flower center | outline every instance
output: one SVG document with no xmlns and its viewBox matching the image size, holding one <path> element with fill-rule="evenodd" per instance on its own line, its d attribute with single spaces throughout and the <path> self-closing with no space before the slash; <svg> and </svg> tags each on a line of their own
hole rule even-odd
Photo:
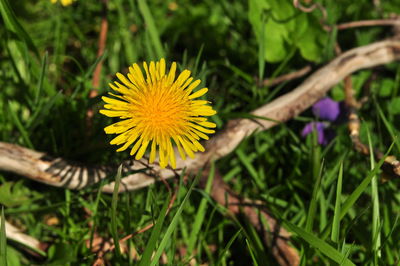
<svg viewBox="0 0 400 266">
<path fill-rule="evenodd" d="M 176 135 L 182 134 L 187 128 L 187 121 L 189 117 L 189 113 L 190 103 L 189 99 L 183 99 L 172 87 L 161 87 L 159 83 L 152 86 L 150 85 L 140 98 L 141 102 L 137 111 L 137 116 L 142 121 L 138 125 L 143 125 L 143 134 L 152 139 L 169 138 Z"/>
</svg>

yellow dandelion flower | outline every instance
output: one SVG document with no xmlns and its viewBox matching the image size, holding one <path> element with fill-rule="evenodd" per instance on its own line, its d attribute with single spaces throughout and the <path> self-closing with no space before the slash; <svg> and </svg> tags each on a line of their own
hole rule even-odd
<svg viewBox="0 0 400 266">
<path fill-rule="evenodd" d="M 67 6 L 72 4 L 75 0 L 60 0 L 60 1 L 63 6 Z M 54 4 L 58 2 L 58 0 L 50 0 L 52 4 L 53 3 Z"/>
<path fill-rule="evenodd" d="M 176 169 L 175 153 L 173 146 L 177 147 L 179 153 L 183 160 L 188 156 L 194 159 L 194 153 L 198 151 L 204 152 L 204 147 L 200 144 L 199 139 L 208 139 L 207 134 L 216 133 L 212 128 L 217 126 L 205 118 L 217 113 L 208 105 L 208 101 L 195 99 L 207 94 L 208 88 L 202 88 L 193 93 L 194 89 L 200 84 L 200 80 L 193 81 L 190 70 L 185 70 L 175 79 L 177 65 L 174 61 L 167 75 L 165 59 L 161 59 L 159 62 L 142 63 L 146 76 L 145 78 L 141 69 L 136 63 L 129 67 L 129 72 L 126 77 L 120 73 L 115 74 L 120 82 L 109 83 L 110 87 L 119 94 L 108 93 L 115 98 L 101 97 L 106 104 L 100 113 L 109 117 L 118 117 L 123 120 L 108 126 L 104 129 L 107 134 L 120 134 L 109 143 L 115 145 L 124 145 L 116 151 L 124 151 L 133 144 L 130 154 L 135 156 L 136 161 L 141 159 L 145 153 L 148 146 L 151 145 L 149 159 L 150 164 L 154 162 L 158 152 L 160 165 L 163 169 L 169 164 Z"/>
</svg>

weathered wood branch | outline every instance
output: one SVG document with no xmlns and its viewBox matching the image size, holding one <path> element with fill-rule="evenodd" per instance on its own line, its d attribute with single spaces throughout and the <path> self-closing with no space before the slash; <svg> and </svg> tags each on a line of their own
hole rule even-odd
<svg viewBox="0 0 400 266">
<path fill-rule="evenodd" d="M 22 231 L 11 224 L 9 222 L 5 221 L 5 227 L 6 237 L 11 240 L 15 241 L 15 242 L 20 244 L 25 247 L 26 251 L 30 253 L 35 256 L 40 257 L 46 256 L 44 251 L 43 250 L 44 244 L 43 244 L 38 240 L 30 236 L 23 233 Z M 1 222 L 1 217 L 0 220 Z"/>
<path fill-rule="evenodd" d="M 211 160 L 216 160 L 229 154 L 247 136 L 258 130 L 266 130 L 282 122 L 289 120 L 308 108 L 327 93 L 327 91 L 350 74 L 361 69 L 374 67 L 396 61 L 400 59 L 400 40 L 385 40 L 350 50 L 342 54 L 325 66 L 315 72 L 294 90 L 253 111 L 253 115 L 269 118 L 270 122 L 263 119 L 238 119 L 230 121 L 224 131 L 210 139 L 206 144 L 206 152 L 197 154 L 197 158 L 184 161 L 177 157 L 177 166 L 181 169 L 185 167 L 188 172 L 196 171 L 205 165 Z M 109 167 L 88 166 L 70 162 L 61 158 L 52 158 L 45 154 L 15 145 L 0 142 L 0 170 L 12 172 L 49 185 L 74 189 L 80 189 L 97 182 L 111 173 L 115 174 L 117 170 Z M 120 191 L 133 190 L 148 186 L 157 180 L 156 176 L 165 179 L 173 177 L 176 173 L 169 169 L 162 169 L 156 165 L 152 165 L 152 169 L 133 174 L 129 174 L 122 179 Z M 124 163 L 125 172 L 135 171 L 146 168 L 146 158 L 139 161 L 131 161 Z M 113 182 L 103 187 L 104 192 L 113 192 Z"/>
</svg>

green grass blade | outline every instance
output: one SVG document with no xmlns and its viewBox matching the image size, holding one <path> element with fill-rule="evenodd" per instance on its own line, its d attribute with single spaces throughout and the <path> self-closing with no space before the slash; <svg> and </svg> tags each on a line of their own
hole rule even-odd
<svg viewBox="0 0 400 266">
<path fill-rule="evenodd" d="M 31 132 L 38 126 L 43 118 L 49 113 L 52 108 L 57 102 L 59 100 L 63 98 L 64 97 L 61 90 L 58 93 L 53 96 L 48 100 L 45 102 L 40 102 L 39 100 L 39 107 L 36 108 L 34 113 L 33 113 L 28 121 L 26 126 L 29 130 Z"/>
<path fill-rule="evenodd" d="M 261 17 L 262 22 L 261 23 L 260 35 L 259 44 L 258 50 L 259 48 L 258 54 L 259 74 L 259 83 L 262 84 L 265 68 L 265 24 L 265 17 L 263 14 Z"/>
<path fill-rule="evenodd" d="M 178 223 L 179 219 L 184 207 L 190 196 L 195 184 L 197 183 L 198 177 L 199 176 L 197 176 L 190 187 L 186 195 L 182 201 L 171 222 L 168 227 L 164 236 L 160 243 L 160 244 L 156 252 L 152 261 L 151 262 L 150 266 L 156 265 L 158 262 L 167 244 L 171 239 L 170 238 L 176 227 Z"/>
<path fill-rule="evenodd" d="M 90 76 L 94 71 L 97 65 L 106 58 L 107 58 L 108 54 L 108 50 L 105 50 L 103 54 L 96 58 L 95 62 L 90 66 L 88 70 L 84 75 L 82 79 L 82 82 L 77 85 L 74 89 L 72 94 L 70 98 L 71 101 L 74 100 L 78 93 L 84 85 L 84 81 L 89 79 Z"/>
<path fill-rule="evenodd" d="M 343 173 L 343 160 L 340 164 L 339 173 L 337 182 L 336 197 L 334 213 L 332 228 L 331 239 L 334 243 L 339 243 L 340 224 L 341 200 L 342 187 Z"/>
<path fill-rule="evenodd" d="M 22 41 L 24 41 L 30 48 L 39 59 L 39 53 L 31 38 L 30 37 L 18 21 L 13 11 L 10 6 L 8 0 L 0 0 L 0 13 L 4 21 L 4 23 L 7 29 L 12 31 L 16 33 Z"/>
<path fill-rule="evenodd" d="M 8 266 L 7 265 L 7 245 L 6 238 L 5 221 L 4 212 L 4 208 L 2 205 L 1 214 L 0 233 L 0 265 Z"/>
<path fill-rule="evenodd" d="M 365 190 L 366 189 L 373 178 L 377 173 L 380 169 L 383 164 L 385 159 L 391 151 L 394 145 L 394 142 L 393 142 L 386 153 L 383 157 L 376 165 L 372 171 L 369 174 L 353 192 L 346 200 L 343 204 L 342 207 L 340 215 L 340 219 L 342 219 L 357 200 Z"/>
<path fill-rule="evenodd" d="M 380 218 L 379 203 L 378 184 L 377 175 L 374 175 L 371 181 L 371 199 L 373 208 L 372 217 L 372 241 L 373 241 L 372 245 L 374 254 L 375 261 L 377 265 L 377 257 L 380 257 L 381 254 L 380 249 L 381 244 L 380 229 L 379 231 L 380 225 Z M 375 161 L 370 132 L 369 132 L 368 126 L 366 127 L 367 131 L 368 143 L 370 154 L 371 170 L 373 170 L 375 166 Z"/>
<path fill-rule="evenodd" d="M 28 147 L 32 149 L 34 148 L 34 147 L 30 139 L 28 132 L 21 122 L 18 116 L 14 110 L 14 107 L 13 109 L 10 102 L 8 105 L 8 109 L 11 117 L 15 126 L 17 127 L 20 132 L 23 139 L 25 143 L 24 144 Z"/>
<path fill-rule="evenodd" d="M 225 247 L 219 255 L 219 261 L 215 264 L 218 265 L 223 265 L 222 261 L 225 257 L 227 252 L 233 243 L 240 234 L 242 232 L 242 228 L 240 228 L 231 238 Z"/>
<path fill-rule="evenodd" d="M 117 0 L 116 3 L 118 14 L 118 21 L 119 23 L 121 40 L 125 49 L 124 48 L 126 59 L 126 61 L 130 63 L 138 61 L 137 60 L 137 56 L 136 51 L 138 50 L 136 46 L 132 33 L 129 29 L 130 24 L 128 23 L 132 22 L 127 18 L 128 13 L 127 13 L 122 0 Z M 132 10 L 133 13 L 137 10 Z"/>
<path fill-rule="evenodd" d="M 195 60 L 194 66 L 192 70 L 192 72 L 193 76 L 197 76 L 199 68 L 200 60 L 201 57 L 203 52 L 204 46 L 204 44 L 202 44 L 199 50 Z"/>
<path fill-rule="evenodd" d="M 34 102 L 34 107 L 38 106 L 39 102 L 39 98 L 41 95 L 41 94 L 43 87 L 43 81 L 45 76 L 47 64 L 48 52 L 46 51 L 43 57 L 42 61 L 41 70 L 40 74 L 36 91 Z"/>
<path fill-rule="evenodd" d="M 284 221 L 284 222 L 289 230 L 296 234 L 315 248 L 321 251 L 321 253 L 328 257 L 337 263 L 341 265 L 349 266 L 352 265 L 356 265 L 353 263 L 337 250 L 321 239 L 299 227 L 287 221 Z"/>
<path fill-rule="evenodd" d="M 236 149 L 236 153 L 239 159 L 248 171 L 255 182 L 259 188 L 263 189 L 265 188 L 265 184 L 261 179 L 260 177 L 249 158 L 249 156 L 244 153 L 242 149 L 238 148 L 240 149 Z"/>
<path fill-rule="evenodd" d="M 121 179 L 122 171 L 122 164 L 121 164 L 118 169 L 117 174 L 115 179 L 115 183 L 112 197 L 111 210 L 111 229 L 114 242 L 115 246 L 114 252 L 115 252 L 117 260 L 119 260 L 121 257 L 117 227 L 117 211 L 116 213 L 118 200 L 119 187 Z"/>
<path fill-rule="evenodd" d="M 163 58 L 165 57 L 163 49 L 158 31 L 151 13 L 146 1 L 147 0 L 138 0 L 138 6 L 141 13 L 148 28 L 151 40 L 156 53 L 158 59 Z"/>
<path fill-rule="evenodd" d="M 197 213 L 194 219 L 194 223 L 192 229 L 189 239 L 187 251 L 187 254 L 191 254 L 195 246 L 196 242 L 197 238 L 198 240 L 200 230 L 203 223 L 207 208 L 208 201 L 206 198 L 202 198 L 200 203 L 198 209 Z M 215 175 L 215 166 L 212 162 L 205 189 L 205 193 L 209 194 L 211 190 L 211 186 Z"/>
<path fill-rule="evenodd" d="M 161 233 L 162 226 L 165 218 L 169 203 L 169 200 L 166 200 L 161 210 L 156 222 L 149 239 L 147 243 L 146 247 L 142 255 L 142 257 L 140 261 L 139 266 L 145 266 L 150 265 L 151 259 L 152 254 L 156 247 L 157 241 Z"/>
<path fill-rule="evenodd" d="M 375 107 L 387 130 L 392 138 L 395 142 L 397 148 L 400 152 L 400 142 L 399 144 L 397 137 L 396 139 L 396 134 L 395 130 L 388 120 L 387 119 L 384 114 L 378 103 L 375 100 Z"/>
<path fill-rule="evenodd" d="M 102 189 L 105 183 L 105 181 L 106 180 L 102 179 L 98 190 L 94 204 L 93 213 L 93 225 L 90 231 L 90 249 L 92 249 L 94 237 L 94 234 L 96 229 L 97 223 L 97 219 L 96 219 L 98 211 L 99 204 L 102 194 Z"/>
<path fill-rule="evenodd" d="M 346 200 L 342 205 L 340 214 L 339 219 L 340 220 L 344 217 L 361 195 L 366 189 L 374 176 L 375 176 L 380 169 L 384 162 L 386 157 L 388 156 L 392 149 L 394 145 L 394 142 L 393 142 L 382 159 L 378 162 L 374 168 L 368 175 L 353 192 Z M 324 239 L 328 236 L 331 231 L 330 230 L 332 227 L 332 220 L 325 228 L 321 234 L 321 238 Z"/>
<path fill-rule="evenodd" d="M 306 225 L 305 229 L 310 232 L 312 231 L 313 225 L 314 220 L 317 207 L 318 200 L 318 196 L 321 186 L 323 163 L 320 166 L 319 159 L 319 152 L 315 152 L 316 155 L 314 157 L 316 156 L 318 158 L 313 158 L 314 165 L 313 168 L 319 171 L 316 175 L 315 185 L 313 190 L 312 197 L 310 204 L 310 205 L 307 216 Z M 319 166 L 315 166 L 316 164 Z M 318 147 L 317 150 L 319 150 Z"/>
<path fill-rule="evenodd" d="M 248 248 L 250 255 L 252 259 L 253 264 L 254 266 L 258 266 L 258 263 L 256 258 L 252 247 L 251 246 L 251 245 L 247 239 L 246 240 L 246 244 Z"/>
</svg>

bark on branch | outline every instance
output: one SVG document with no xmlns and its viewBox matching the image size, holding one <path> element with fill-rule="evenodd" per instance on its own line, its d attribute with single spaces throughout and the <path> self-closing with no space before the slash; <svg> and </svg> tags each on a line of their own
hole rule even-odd
<svg viewBox="0 0 400 266">
<path fill-rule="evenodd" d="M 294 117 L 305 110 L 322 97 L 334 86 L 350 74 L 361 69 L 374 67 L 392 62 L 400 59 L 400 40 L 386 40 L 349 50 L 315 72 L 294 90 L 253 111 L 252 114 L 270 119 L 269 121 L 262 119 L 237 119 L 228 122 L 226 129 L 206 142 L 206 152 L 197 154 L 196 158 L 184 161 L 177 158 L 178 171 L 186 166 L 188 172 L 196 171 L 207 164 L 211 160 L 216 160 L 229 154 L 247 136 L 258 130 L 265 130 Z M 45 154 L 15 145 L 0 142 L 0 170 L 12 172 L 49 185 L 73 189 L 79 189 L 94 184 L 108 175 L 116 173 L 116 168 L 96 166 L 88 166 L 70 162 L 61 158 L 52 158 Z M 165 179 L 173 177 L 176 173 L 170 169 L 162 169 L 156 165 L 152 165 L 152 168 L 132 174 L 128 174 L 122 179 L 120 191 L 133 190 L 145 187 L 157 181 L 157 177 Z M 139 161 L 124 162 L 124 169 L 126 173 L 145 169 L 147 164 L 146 159 Z M 113 182 L 103 187 L 104 192 L 113 192 Z"/>
</svg>

